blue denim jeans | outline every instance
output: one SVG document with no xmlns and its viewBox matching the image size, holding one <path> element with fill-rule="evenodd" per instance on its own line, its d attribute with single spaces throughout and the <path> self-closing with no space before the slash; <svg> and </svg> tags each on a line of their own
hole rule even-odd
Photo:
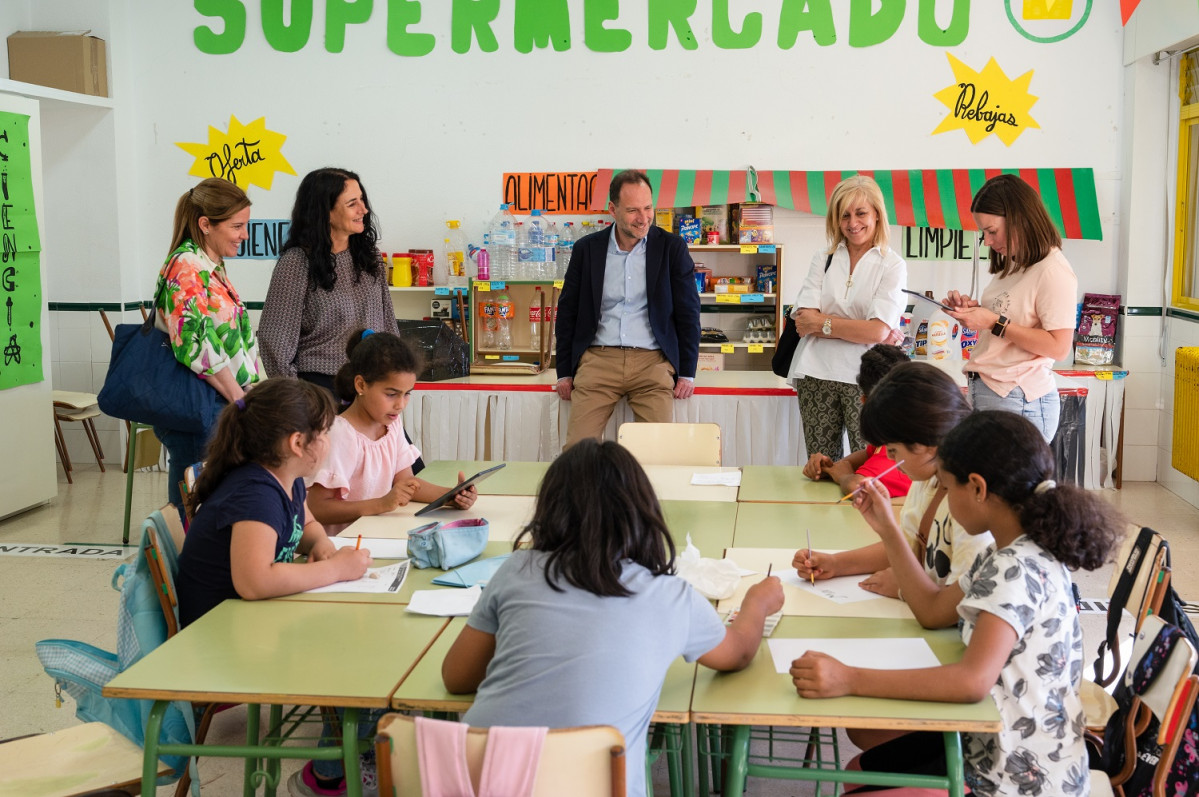
<svg viewBox="0 0 1199 797">
<path fill-rule="evenodd" d="M 203 460 L 208 437 L 207 433 L 194 434 L 154 426 L 153 432 L 167 449 L 168 453 L 168 500 L 179 510 L 181 522 L 183 518 L 183 511 L 181 494 L 178 486 L 187 467 Z"/>
<path fill-rule="evenodd" d="M 991 410 L 1003 410 L 1019 414 L 1031 422 L 1041 433 L 1047 443 L 1051 443 L 1058 427 L 1060 414 L 1060 398 L 1058 392 L 1054 390 L 1035 400 L 1025 401 L 1023 390 L 1015 386 L 1006 397 L 1001 397 L 985 384 L 981 378 L 969 379 L 969 399 L 974 411 Z"/>
</svg>

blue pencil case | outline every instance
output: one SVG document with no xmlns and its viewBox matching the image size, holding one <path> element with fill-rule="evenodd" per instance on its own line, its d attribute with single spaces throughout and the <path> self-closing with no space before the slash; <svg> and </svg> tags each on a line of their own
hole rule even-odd
<svg viewBox="0 0 1199 797">
<path fill-rule="evenodd" d="M 482 559 L 472 562 L 440 575 L 433 579 L 432 583 L 440 586 L 459 587 L 465 588 L 477 585 L 483 586 L 492 578 L 503 562 L 509 558 L 510 553 L 498 556 Z"/>
</svg>

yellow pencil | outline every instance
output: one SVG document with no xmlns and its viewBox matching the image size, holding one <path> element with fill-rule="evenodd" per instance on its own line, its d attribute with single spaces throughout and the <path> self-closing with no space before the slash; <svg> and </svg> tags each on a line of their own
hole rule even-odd
<svg viewBox="0 0 1199 797">
<path fill-rule="evenodd" d="M 805 529 L 807 537 L 808 560 L 810 560 L 812 553 L 811 543 L 810 536 L 810 529 Z M 809 573 L 811 583 L 814 587 L 814 571 L 810 569 Z"/>
<path fill-rule="evenodd" d="M 359 550 L 360 548 L 361 543 L 362 539 L 362 535 L 360 534 L 359 534 L 356 541 L 355 550 Z"/>
</svg>

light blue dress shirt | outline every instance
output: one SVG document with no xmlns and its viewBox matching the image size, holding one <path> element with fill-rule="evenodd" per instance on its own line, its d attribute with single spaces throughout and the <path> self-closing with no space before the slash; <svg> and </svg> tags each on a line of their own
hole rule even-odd
<svg viewBox="0 0 1199 797">
<path fill-rule="evenodd" d="M 606 257 L 600 319 L 593 346 L 621 346 L 660 350 L 651 326 L 648 311 L 646 268 L 647 238 L 639 239 L 629 252 L 622 251 L 617 244 L 615 228 L 610 234 Z"/>
</svg>

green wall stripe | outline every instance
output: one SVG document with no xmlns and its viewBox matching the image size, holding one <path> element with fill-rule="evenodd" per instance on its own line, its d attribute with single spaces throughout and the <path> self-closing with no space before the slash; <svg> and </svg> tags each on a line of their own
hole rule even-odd
<svg viewBox="0 0 1199 797">
<path fill-rule="evenodd" d="M 925 198 L 923 186 L 922 171 L 918 170 L 909 170 L 909 183 L 915 226 L 920 227 L 927 227 L 929 223 L 925 209 Z"/>
<path fill-rule="evenodd" d="M 718 170 L 713 172 L 711 184 L 711 193 L 710 204 L 716 205 L 723 204 L 728 204 L 729 180 L 730 171 Z"/>
<path fill-rule="evenodd" d="M 1093 169 L 1088 168 L 1072 170 L 1076 204 L 1082 234 L 1085 239 L 1102 240 L 1102 232 L 1099 214 Z"/>
<path fill-rule="evenodd" d="M 956 192 L 952 170 L 946 169 L 938 169 L 935 173 L 943 216 L 947 229 L 961 229 L 962 226 L 956 198 Z"/>
</svg>

